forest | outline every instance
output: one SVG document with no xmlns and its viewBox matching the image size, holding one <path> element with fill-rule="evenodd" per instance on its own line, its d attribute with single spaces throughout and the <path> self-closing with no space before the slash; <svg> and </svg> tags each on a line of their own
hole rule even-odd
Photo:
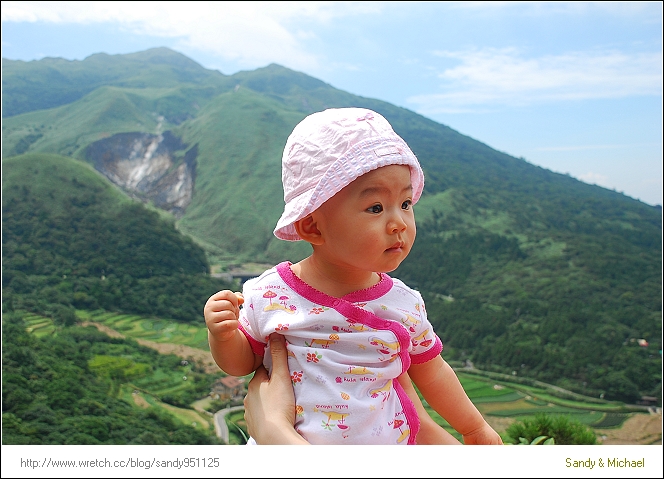
<svg viewBox="0 0 664 479">
<path fill-rule="evenodd" d="M 57 335 L 44 338 L 36 338 L 27 332 L 21 313 L 3 312 L 3 413 L 2 428 L 3 444 L 30 445 L 46 445 L 151 444 L 221 444 L 214 435 L 205 434 L 187 425 L 177 422 L 169 415 L 157 411 L 137 408 L 114 396 L 118 383 L 126 378 L 112 372 L 95 370 L 93 359 L 105 355 L 133 355 L 141 359 L 136 365 L 154 369 L 162 363 L 179 363 L 180 359 L 174 356 L 166 356 L 132 342 L 111 338 L 95 329 L 72 326 L 61 329 Z M 201 396 L 207 392 L 208 384 L 202 384 Z M 141 375 L 140 367 L 136 367 L 136 375 Z"/>
<path fill-rule="evenodd" d="M 546 236 L 540 242 L 549 244 L 544 254 L 522 242 L 484 230 L 459 230 L 456 214 L 436 213 L 419 225 L 417 240 L 409 257 L 394 274 L 422 290 L 431 320 L 446 346 L 445 357 L 463 361 L 471 359 L 477 367 L 498 372 L 518 374 L 553 383 L 585 395 L 615 399 L 635 404 L 642 395 L 661 396 L 661 256 L 656 248 L 645 250 L 640 246 L 650 240 L 629 229 L 604 227 L 601 245 L 587 232 Z M 539 221 L 562 221 L 561 217 L 539 215 Z"/>
</svg>

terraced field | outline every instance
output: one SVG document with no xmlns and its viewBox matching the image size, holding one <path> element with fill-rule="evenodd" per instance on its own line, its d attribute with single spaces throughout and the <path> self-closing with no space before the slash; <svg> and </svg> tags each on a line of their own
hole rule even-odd
<svg viewBox="0 0 664 479">
<path fill-rule="evenodd" d="M 48 336 L 54 334 L 56 329 L 51 319 L 41 316 L 29 313 L 24 317 L 24 319 L 27 325 L 27 331 L 33 334 L 38 337 Z"/>
<path fill-rule="evenodd" d="M 661 410 L 658 414 L 628 412 L 617 412 L 623 405 L 606 401 L 602 403 L 580 402 L 557 398 L 546 392 L 533 387 L 525 387 L 520 384 L 509 385 L 497 383 L 488 379 L 479 379 L 475 374 L 471 375 L 457 369 L 457 374 L 468 395 L 492 427 L 501 434 L 516 420 L 533 419 L 537 413 L 545 413 L 549 415 L 566 415 L 592 428 L 597 435 L 599 444 L 607 440 L 612 444 L 662 444 Z M 428 411 L 434 419 L 457 438 L 461 439 L 460 435 L 441 417 L 425 404 Z M 648 424 L 647 431 L 633 427 L 625 429 L 625 435 L 618 432 L 628 420 Z"/>
<path fill-rule="evenodd" d="M 122 387 L 120 397 L 129 403 L 141 408 L 146 409 L 153 408 L 165 411 L 179 421 L 201 430 L 207 431 L 213 428 L 212 416 L 199 411 L 185 408 L 179 408 L 162 402 L 157 399 L 151 394 L 133 388 L 131 384 L 127 384 Z"/>
<path fill-rule="evenodd" d="M 93 312 L 85 311 L 77 311 L 77 316 L 83 321 L 89 321 L 102 324 L 122 334 L 135 339 L 143 339 L 155 342 L 182 345 L 204 350 L 209 350 L 206 329 L 202 319 L 200 325 L 179 322 L 160 319 L 153 319 L 137 316 L 98 311 Z"/>
<path fill-rule="evenodd" d="M 551 391 L 521 384 L 498 381 L 457 369 L 457 374 L 468 395 L 497 433 L 503 433 L 514 420 L 532 419 L 538 412 L 567 415 L 592 428 L 596 432 L 599 443 L 612 444 L 662 444 L 662 422 L 661 407 L 657 413 L 633 412 L 620 403 L 605 401 L 582 402 L 556 397 Z M 92 324 L 109 335 L 127 337 L 161 352 L 175 354 L 184 358 L 196 356 L 213 371 L 218 371 L 210 357 L 205 326 L 105 312 L 77 311 L 77 315 L 84 324 Z M 121 395 L 126 401 L 139 407 L 154 407 L 163 409 L 181 421 L 199 428 L 212 427 L 211 416 L 191 409 L 177 408 L 159 401 L 156 397 L 176 392 L 188 386 L 182 372 L 175 373 L 158 370 L 121 387 Z M 50 319 L 36 315 L 27 315 L 26 320 L 28 331 L 39 337 L 56 333 L 56 328 Z M 456 437 L 461 438 L 444 420 L 424 403 L 432 417 Z"/>
</svg>

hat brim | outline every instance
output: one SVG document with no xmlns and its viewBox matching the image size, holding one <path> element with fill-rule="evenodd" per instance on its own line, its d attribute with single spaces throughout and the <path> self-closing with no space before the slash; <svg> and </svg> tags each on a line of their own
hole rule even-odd
<svg viewBox="0 0 664 479">
<path fill-rule="evenodd" d="M 410 167 L 411 179 L 413 190 L 413 205 L 419 200 L 424 186 L 424 175 L 418 160 L 402 139 L 395 137 L 386 142 L 384 138 L 379 141 L 372 139 L 357 145 L 346 155 L 333 163 L 315 187 L 305 191 L 287 202 L 284 211 L 275 228 L 274 234 L 277 238 L 288 241 L 297 241 L 301 240 L 295 228 L 294 223 L 312 213 L 325 202 L 357 178 L 373 170 L 390 165 L 404 165 Z M 378 155 L 378 152 L 397 143 L 397 149 L 389 149 L 390 153 Z"/>
</svg>

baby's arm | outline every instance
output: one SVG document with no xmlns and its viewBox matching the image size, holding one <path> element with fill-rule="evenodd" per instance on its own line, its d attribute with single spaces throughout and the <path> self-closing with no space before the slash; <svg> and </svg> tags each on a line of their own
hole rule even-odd
<svg viewBox="0 0 664 479">
<path fill-rule="evenodd" d="M 245 335 L 238 329 L 239 307 L 244 301 L 243 297 L 238 293 L 234 293 L 228 290 L 224 290 L 216 293 L 209 298 L 204 307 L 204 315 L 208 331 L 208 337 L 211 353 L 218 366 L 229 375 L 238 376 L 243 376 L 255 371 L 262 362 L 262 357 L 254 353 Z"/>
<path fill-rule="evenodd" d="M 399 382 L 415 406 L 420 422 L 420 428 L 417 437 L 417 445 L 459 445 L 460 443 L 456 438 L 433 420 L 424 407 L 407 373 L 404 373 L 397 378 Z"/>
<path fill-rule="evenodd" d="M 467 396 L 454 371 L 444 360 L 441 356 L 437 356 L 433 359 L 421 364 L 412 364 L 408 371 L 410 376 L 428 403 L 437 412 L 457 431 L 462 435 L 465 444 L 502 444 L 501 438 L 488 424 L 480 413 Z"/>
</svg>

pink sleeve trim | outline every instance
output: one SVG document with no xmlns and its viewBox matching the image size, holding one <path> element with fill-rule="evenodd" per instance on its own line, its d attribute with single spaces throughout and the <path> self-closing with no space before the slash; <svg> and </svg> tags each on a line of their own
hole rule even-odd
<svg viewBox="0 0 664 479">
<path fill-rule="evenodd" d="M 411 355 L 411 364 L 421 364 L 426 362 L 432 359 L 437 356 L 442 352 L 443 348 L 442 342 L 438 336 L 436 336 L 436 340 L 434 346 L 422 353 L 415 355 Z"/>
<path fill-rule="evenodd" d="M 265 355 L 265 349 L 267 344 L 256 340 L 243 328 L 242 323 L 238 325 L 240 331 L 244 334 L 248 341 L 250 345 L 252 350 L 256 355 L 263 356 Z"/>
</svg>

